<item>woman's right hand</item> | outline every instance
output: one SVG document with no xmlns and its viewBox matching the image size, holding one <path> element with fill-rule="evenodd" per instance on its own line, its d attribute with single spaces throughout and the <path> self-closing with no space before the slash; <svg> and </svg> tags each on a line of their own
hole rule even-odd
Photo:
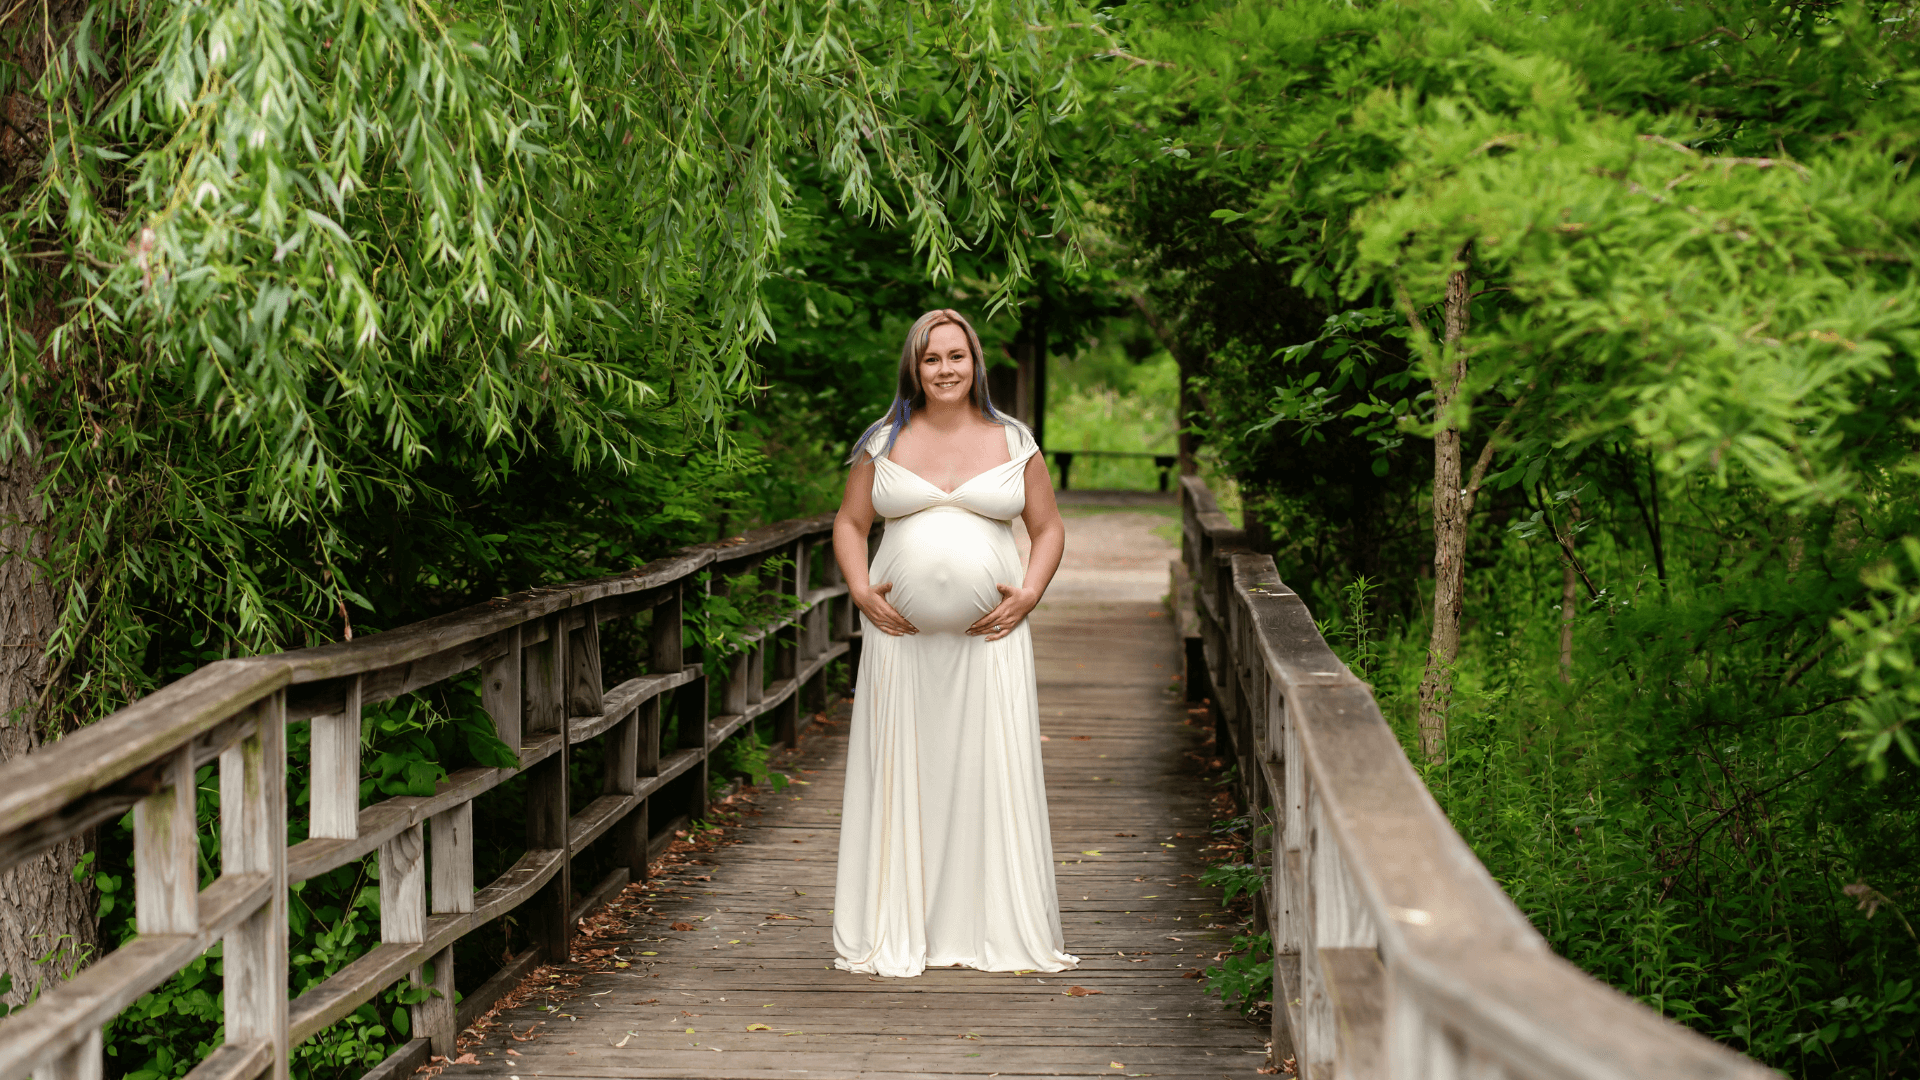
<svg viewBox="0 0 1920 1080">
<path fill-rule="evenodd" d="M 853 602 L 872 624 L 889 635 L 898 636 L 917 634 L 918 630 L 887 601 L 886 595 L 893 587 L 893 583 L 887 582 L 851 595 Z"/>
</svg>

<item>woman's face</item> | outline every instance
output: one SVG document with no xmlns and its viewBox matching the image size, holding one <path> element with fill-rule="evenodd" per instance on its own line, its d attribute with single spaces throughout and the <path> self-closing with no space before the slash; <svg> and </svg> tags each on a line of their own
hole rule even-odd
<svg viewBox="0 0 1920 1080">
<path fill-rule="evenodd" d="M 930 332 L 928 345 L 921 358 L 919 369 L 920 385 L 929 403 L 952 405 L 965 403 L 970 395 L 973 379 L 973 361 L 967 335 L 960 327 L 949 323 L 937 326 Z"/>
</svg>

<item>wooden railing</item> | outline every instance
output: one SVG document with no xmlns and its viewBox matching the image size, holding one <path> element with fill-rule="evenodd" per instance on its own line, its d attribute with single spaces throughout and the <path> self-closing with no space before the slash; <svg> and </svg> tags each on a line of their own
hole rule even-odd
<svg viewBox="0 0 1920 1080">
<path fill-rule="evenodd" d="M 827 544 L 832 515 L 767 527 L 733 541 L 701 546 L 616 577 L 535 589 L 357 641 L 209 665 L 38 752 L 0 768 L 0 866 L 11 865 L 66 837 L 134 812 L 135 937 L 0 1023 L 0 1080 L 97 1080 L 102 1074 L 102 1027 L 217 942 L 223 942 L 225 1043 L 193 1070 L 189 1080 L 246 1080 L 287 1076 L 289 1050 L 405 978 L 437 991 L 411 1010 L 412 1040 L 371 1075 L 406 1076 L 431 1053 L 447 1053 L 457 1031 L 541 960 L 565 959 L 576 920 L 644 872 L 680 823 L 707 810 L 709 759 L 721 742 L 770 712 L 779 743 L 796 740 L 803 689 L 822 690 L 825 667 L 853 646 L 851 609 Z M 394 797 L 361 808 L 361 709 L 478 669 L 483 706 L 504 744 L 518 750 L 518 768 L 466 768 L 450 774 L 429 797 Z M 378 852 L 381 944 L 289 1002 L 287 887 Z M 797 611 L 751 634 L 724 672 L 710 672 L 683 652 L 683 608 L 705 569 L 716 583 L 782 555 L 792 558 L 775 588 L 793 594 Z M 474 888 L 473 805 L 475 798 L 523 773 L 527 778 L 526 855 L 493 882 Z M 453 946 L 460 938 L 511 911 L 536 943 L 455 1008 Z M 604 689 L 601 625 L 651 612 L 647 674 Z M 194 770 L 216 760 L 219 774 L 219 876 L 200 887 Z M 575 746 L 604 739 L 602 794 L 583 807 L 569 807 L 569 763 Z M 288 769 L 310 769 L 309 840 L 288 846 Z M 573 860 L 596 841 L 619 868 L 575 901 Z M 287 761 L 287 725 L 311 724 L 310 761 Z M 721 715 L 709 716 L 709 678 L 724 678 Z M 674 745 L 662 745 L 666 716 L 676 718 Z"/>
<path fill-rule="evenodd" d="M 1294 1057 L 1305 1080 L 1496 1078 L 1763 1078 L 1776 1074 L 1599 983 L 1554 954 L 1449 824 L 1379 711 L 1371 691 L 1330 652 L 1302 599 L 1280 580 L 1271 557 L 1253 553 L 1198 477 L 1182 477 L 1184 522 L 1182 562 L 1174 564 L 1174 591 L 1188 647 L 1188 696 L 1211 699 L 1223 752 L 1234 762 L 1258 857 L 1270 869 L 1256 915 L 1274 942 L 1273 1040 L 1276 1058 Z"/>
</svg>

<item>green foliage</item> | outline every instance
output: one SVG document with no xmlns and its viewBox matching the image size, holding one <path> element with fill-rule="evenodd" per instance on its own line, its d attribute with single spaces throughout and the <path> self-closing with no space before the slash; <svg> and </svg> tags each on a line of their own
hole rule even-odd
<svg viewBox="0 0 1920 1080">
<path fill-rule="evenodd" d="M 791 781 L 787 775 L 772 769 L 769 763 L 771 748 L 762 738 L 756 727 L 749 725 L 746 729 L 727 741 L 716 755 L 718 768 L 713 770 L 711 783 L 722 786 L 732 777 L 740 777 L 755 785 L 769 786 L 776 792 L 783 791 Z"/>
<path fill-rule="evenodd" d="M 1199 884 L 1206 887 L 1223 888 L 1222 903 L 1231 906 L 1236 896 L 1251 898 L 1257 896 L 1265 885 L 1266 873 L 1258 865 L 1225 863 L 1209 867 L 1198 879 Z"/>
<path fill-rule="evenodd" d="M 1219 996 L 1224 1003 L 1238 1002 L 1242 1011 L 1250 1013 L 1261 1007 L 1272 1005 L 1274 964 L 1271 936 L 1266 933 L 1255 934 L 1241 933 L 1228 942 L 1228 953 L 1218 963 L 1207 968 L 1205 975 L 1207 992 Z"/>
<path fill-rule="evenodd" d="M 791 558 L 778 556 L 765 560 L 758 568 L 722 578 L 719 587 L 713 587 L 710 571 L 699 574 L 683 613 L 683 640 L 688 648 L 698 647 L 709 661 L 722 660 L 737 655 L 756 642 L 765 631 L 794 615 L 804 604 L 798 595 L 774 587 L 781 574 L 794 568 Z M 761 580 L 769 575 L 773 579 L 763 586 Z"/>
</svg>

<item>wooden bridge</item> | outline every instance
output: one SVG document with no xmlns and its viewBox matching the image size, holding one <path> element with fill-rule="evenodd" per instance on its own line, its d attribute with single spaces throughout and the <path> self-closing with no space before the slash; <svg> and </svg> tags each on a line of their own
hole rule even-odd
<svg viewBox="0 0 1920 1080">
<path fill-rule="evenodd" d="M 289 1049 L 405 979 L 442 991 L 412 1007 L 415 1039 L 369 1075 L 394 1078 L 455 1047 L 457 1033 L 544 960 L 572 987 L 550 1010 L 503 1012 L 451 1075 L 531 1076 L 1253 1075 L 1267 1038 L 1308 1077 L 1501 1078 L 1755 1077 L 1770 1073 L 1594 982 L 1554 956 L 1450 828 L 1401 752 L 1367 690 L 1330 654 L 1302 604 L 1191 477 L 1183 480 L 1184 537 L 1170 613 L 1158 605 L 1164 571 L 1149 547 L 1101 549 L 1098 524 L 1070 523 L 1070 561 L 1035 621 L 1054 838 L 1068 944 L 1086 963 L 1058 976 L 935 970 L 916 980 L 879 980 L 832 970 L 828 926 L 843 729 L 829 725 L 801 740 L 801 717 L 822 710 L 823 672 L 854 645 L 845 591 L 824 551 L 830 518 L 786 522 L 604 580 L 537 589 L 357 642 L 210 665 L 0 773 L 0 866 L 134 810 L 136 938 L 0 1023 L 0 1080 L 95 1080 L 103 1075 L 101 1026 L 217 942 L 223 942 L 225 1043 L 191 1072 L 192 1080 L 286 1076 Z M 1278 946 L 1273 1031 L 1256 1032 L 1182 976 L 1222 947 L 1211 895 L 1191 885 L 1210 809 L 1187 754 L 1199 738 L 1182 697 L 1209 699 L 1272 870 L 1257 913 Z M 459 770 L 429 795 L 359 805 L 361 709 L 478 670 L 483 705 L 519 766 Z M 707 807 L 714 752 L 766 715 L 804 783 L 771 800 L 711 862 L 628 887 Z M 382 943 L 314 988 L 288 1000 L 288 883 L 377 857 Z M 721 581 L 780 554 L 792 563 L 774 587 L 793 596 L 793 614 L 755 632 L 738 655 L 703 665 L 682 651 L 682 619 L 703 570 Z M 524 773 L 527 853 L 491 883 L 473 881 L 473 804 Z M 455 1006 L 453 944 L 510 911 L 535 943 Z M 216 761 L 219 775 L 218 876 L 200 880 L 193 770 Z M 570 806 L 569 762 L 590 741 L 604 748 L 600 796 Z M 309 839 L 288 845 L 287 769 L 310 770 Z M 622 928 L 574 956 L 575 928 L 611 899 Z M 602 627 L 635 620 L 645 657 L 606 655 Z M 311 758 L 288 761 L 286 729 L 311 724 Z M 575 866 L 616 863 L 600 881 L 574 881 Z M 643 672 L 607 688 L 603 670 Z M 1184 656 L 1188 694 L 1174 690 Z"/>
</svg>

